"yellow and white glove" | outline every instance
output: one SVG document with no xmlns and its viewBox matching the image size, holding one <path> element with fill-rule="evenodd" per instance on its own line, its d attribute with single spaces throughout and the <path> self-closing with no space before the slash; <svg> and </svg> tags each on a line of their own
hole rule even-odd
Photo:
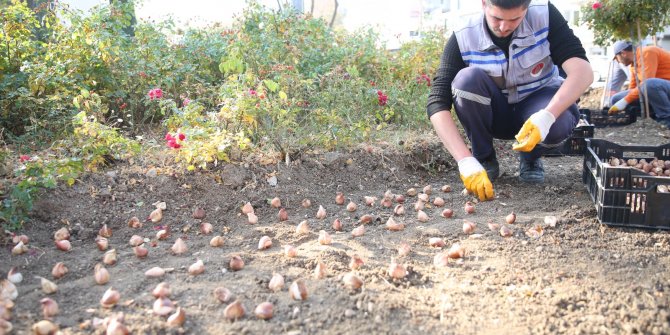
<svg viewBox="0 0 670 335">
<path fill-rule="evenodd" d="M 476 158 L 471 156 L 461 159 L 458 164 L 460 175 L 466 189 L 470 192 L 476 194 L 481 201 L 493 199 L 494 195 L 494 191 L 493 186 L 488 176 L 486 171 Z"/>
<path fill-rule="evenodd" d="M 612 105 L 608 111 L 609 116 L 610 115 L 612 115 L 624 110 L 628 104 L 628 102 L 624 99 L 617 101 L 613 106 Z"/>
<path fill-rule="evenodd" d="M 515 137 L 517 141 L 513 146 L 513 150 L 525 152 L 529 152 L 533 150 L 537 144 L 545 139 L 551 127 L 555 121 L 555 117 L 548 111 L 542 108 L 541 110 L 533 114 L 524 124 L 518 133 Z"/>
</svg>

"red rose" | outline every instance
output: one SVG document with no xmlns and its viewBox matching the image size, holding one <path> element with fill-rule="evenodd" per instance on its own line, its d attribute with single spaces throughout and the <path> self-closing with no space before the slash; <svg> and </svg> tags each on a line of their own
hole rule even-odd
<svg viewBox="0 0 670 335">
<path fill-rule="evenodd" d="M 602 7 L 602 4 L 599 2 L 595 2 L 592 6 L 592 7 L 594 10 L 598 9 Z"/>
</svg>

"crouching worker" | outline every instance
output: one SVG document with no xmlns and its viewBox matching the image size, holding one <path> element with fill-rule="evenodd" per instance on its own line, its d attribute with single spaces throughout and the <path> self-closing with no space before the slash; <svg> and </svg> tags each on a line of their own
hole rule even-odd
<svg viewBox="0 0 670 335">
<path fill-rule="evenodd" d="M 670 52 L 655 46 L 650 46 L 638 48 L 633 52 L 633 45 L 627 41 L 619 41 L 614 44 L 615 59 L 619 62 L 630 67 L 632 77 L 630 81 L 630 90 L 619 92 L 612 97 L 612 106 L 609 110 L 609 114 L 614 114 L 623 110 L 630 104 L 639 104 L 640 91 L 647 94 L 649 105 L 654 114 L 656 121 L 670 128 Z M 638 90 L 635 78 L 641 82 Z M 642 64 L 644 61 L 644 71 L 642 71 Z"/>
<path fill-rule="evenodd" d="M 540 158 L 547 149 L 567 138 L 578 121 L 579 113 L 575 102 L 593 81 L 593 74 L 584 49 L 556 7 L 546 1 L 514 0 L 482 0 L 482 15 L 472 19 L 462 28 L 455 30 L 445 46 L 439 67 L 428 99 L 427 113 L 440 140 L 458 163 L 461 178 L 467 190 L 477 195 L 481 201 L 494 198 L 492 181 L 499 176 L 499 166 L 492 142 L 493 138 L 518 140 L 512 147 L 519 152 L 519 179 L 524 182 L 544 183 L 544 168 Z M 472 153 L 460 135 L 450 111 L 452 106 L 471 143 Z M 559 77 L 558 66 L 563 68 L 568 77 L 564 80 Z"/>
</svg>

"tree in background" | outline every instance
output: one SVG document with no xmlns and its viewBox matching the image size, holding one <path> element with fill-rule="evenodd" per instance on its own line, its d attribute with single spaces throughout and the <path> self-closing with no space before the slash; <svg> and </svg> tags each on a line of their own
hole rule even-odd
<svg viewBox="0 0 670 335">
<path fill-rule="evenodd" d="M 130 6 L 130 9 L 126 12 L 128 12 L 130 16 L 129 20 L 129 24 L 123 29 L 126 34 L 131 37 L 135 37 L 135 27 L 137 22 L 134 7 L 134 2 L 131 0 L 109 0 L 112 7 L 116 3 L 126 6 Z"/>
</svg>

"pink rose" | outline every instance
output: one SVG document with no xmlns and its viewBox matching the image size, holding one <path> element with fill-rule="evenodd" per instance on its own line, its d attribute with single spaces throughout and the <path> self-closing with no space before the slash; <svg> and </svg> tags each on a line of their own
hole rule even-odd
<svg viewBox="0 0 670 335">
<path fill-rule="evenodd" d="M 592 9 L 596 10 L 597 9 L 601 8 L 602 6 L 603 5 L 599 2 L 595 2 L 592 6 Z"/>
</svg>

